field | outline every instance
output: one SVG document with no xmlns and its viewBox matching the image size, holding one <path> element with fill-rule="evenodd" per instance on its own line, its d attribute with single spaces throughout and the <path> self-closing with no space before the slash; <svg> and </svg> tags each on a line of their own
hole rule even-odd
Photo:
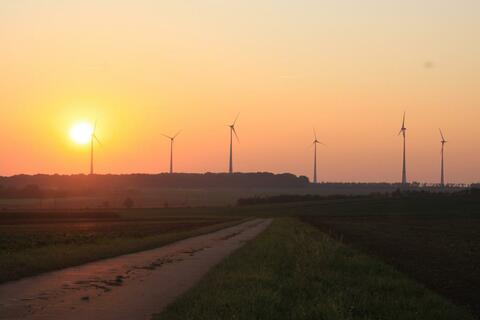
<svg viewBox="0 0 480 320">
<path fill-rule="evenodd" d="M 398 214 L 385 216 L 345 216 L 315 217 L 309 216 L 304 219 L 322 230 L 367 253 L 378 257 L 432 289 L 447 297 L 458 304 L 470 307 L 476 314 L 480 316 L 480 300 L 479 296 L 480 276 L 480 215 L 464 214 L 457 214 L 452 216 L 438 215 L 404 215 Z"/>
<path fill-rule="evenodd" d="M 313 319 L 393 319 L 392 314 L 399 319 L 472 319 L 479 316 L 480 258 L 480 198 L 476 195 L 442 195 L 414 194 L 409 196 L 389 197 L 382 196 L 337 198 L 289 203 L 262 204 L 249 206 L 177 207 L 155 209 L 109 210 L 62 210 L 8 211 L 0 212 L 0 282 L 100 259 L 157 247 L 176 240 L 216 230 L 252 217 L 273 217 L 277 219 L 269 230 L 214 269 L 201 284 L 168 309 L 159 319 Z"/>
<path fill-rule="evenodd" d="M 380 192 L 386 190 L 378 189 L 346 189 L 330 187 L 314 188 L 213 188 L 141 188 L 118 191 L 113 191 L 101 193 L 95 196 L 79 196 L 62 198 L 12 199 L 0 199 L 0 209 L 14 210 L 22 210 L 41 209 L 46 210 L 100 208 L 107 206 L 111 208 L 124 208 L 124 201 L 128 196 L 134 200 L 136 208 L 162 208 L 166 206 L 173 207 L 181 207 L 226 206 L 235 205 L 238 199 L 259 196 L 269 196 L 281 194 L 297 195 L 312 194 L 326 196 L 336 194 L 368 194 L 372 192 Z"/>
<path fill-rule="evenodd" d="M 446 300 L 415 282 L 381 261 L 349 248 L 340 242 L 334 240 L 312 227 L 293 219 L 283 218 L 276 220 L 272 226 L 256 240 L 248 244 L 213 270 L 199 285 L 154 319 L 161 320 L 194 319 L 393 319 L 436 319 L 475 319 L 467 312 L 454 306 Z"/>
<path fill-rule="evenodd" d="M 147 249 L 157 247 L 170 242 L 219 229 L 239 222 L 242 218 L 226 215 L 221 212 L 207 214 L 202 210 L 143 210 L 139 209 L 114 212 L 100 211 L 46 211 L 24 212 L 0 212 L 0 282 L 12 280 L 27 276 L 100 259 Z"/>
</svg>

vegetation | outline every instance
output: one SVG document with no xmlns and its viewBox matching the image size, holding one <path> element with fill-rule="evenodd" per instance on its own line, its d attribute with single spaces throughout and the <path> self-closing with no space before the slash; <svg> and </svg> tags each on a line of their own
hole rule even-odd
<svg viewBox="0 0 480 320">
<path fill-rule="evenodd" d="M 242 218 L 217 215 L 184 215 L 170 216 L 156 210 L 144 210 L 132 209 L 119 214 L 108 212 L 33 212 L 1 213 L 0 218 L 0 283 L 40 273 L 96 260 L 153 248 L 184 238 L 210 232 L 238 223 Z"/>
<path fill-rule="evenodd" d="M 292 219 L 277 219 L 271 227 L 254 241 L 249 243 L 214 269 L 200 284 L 181 298 L 154 319 L 161 320 L 194 319 L 309 319 L 426 319 L 438 320 L 445 319 L 474 319 L 468 312 L 452 305 L 444 299 L 405 277 L 391 267 L 377 260 L 351 249 L 320 232 L 316 229 Z"/>
<path fill-rule="evenodd" d="M 249 217 L 286 217 L 296 231 L 293 241 L 284 221 L 268 232 L 269 236 L 260 242 L 266 251 L 262 254 L 259 248 L 252 251 L 255 255 L 268 257 L 274 265 L 282 258 L 271 252 L 278 250 L 286 261 L 284 266 L 270 266 L 270 271 L 262 270 L 262 275 L 271 272 L 286 274 L 292 271 L 286 267 L 290 261 L 297 261 L 297 268 L 312 268 L 308 260 L 295 255 L 291 251 L 302 247 L 296 237 L 315 238 L 316 246 L 323 248 L 327 246 L 345 248 L 328 238 L 311 231 L 299 232 L 306 227 L 293 222 L 290 217 L 299 217 L 317 227 L 322 231 L 351 245 L 356 249 L 376 257 L 459 305 L 469 307 L 480 316 L 477 300 L 480 279 L 477 267 L 480 263 L 480 215 L 480 195 L 478 189 L 452 193 L 396 192 L 389 194 L 378 194 L 354 196 L 297 196 L 255 197 L 252 202 L 241 206 L 221 207 L 175 207 L 156 209 L 139 209 L 146 204 L 137 194 L 133 199 L 136 207 L 128 210 L 111 210 L 107 204 L 100 210 L 70 210 L 0 211 L 0 282 L 98 259 L 151 248 L 186 237 L 215 230 Z M 306 280 L 298 275 L 288 279 L 291 283 L 271 288 L 272 282 L 261 280 L 253 290 L 272 292 L 283 300 L 282 294 L 289 295 L 291 299 L 297 299 L 297 292 Z M 247 270 L 245 264 L 239 264 L 239 274 L 230 275 L 234 284 L 243 281 L 248 282 L 257 275 L 246 272 L 242 281 L 240 272 Z M 346 248 L 333 250 L 327 257 L 335 256 L 342 252 L 354 252 L 354 257 L 366 257 Z M 350 260 L 337 258 L 357 269 L 363 270 L 357 259 Z M 319 285 L 308 289 L 311 295 L 317 290 L 327 290 Z M 350 284 L 340 283 L 349 297 Z M 340 276 L 333 273 L 325 273 L 336 282 Z M 318 301 L 306 299 L 304 309 Z M 127 198 L 123 196 L 112 200 L 121 203 Z M 359 282 L 367 281 L 362 274 L 357 274 Z M 318 257 L 311 261 L 314 265 L 323 260 Z M 375 318 L 376 313 L 367 313 L 366 318 Z M 254 261 L 241 251 L 246 261 Z M 173 189 L 164 196 L 170 200 Z M 266 307 L 259 303 L 260 312 Z M 323 282 L 328 283 L 328 278 L 321 278 Z M 375 276 L 371 275 L 370 280 L 374 282 Z M 351 318 L 360 318 L 356 313 Z M 157 202 L 164 198 L 155 197 Z M 298 287 L 293 283 L 300 280 Z M 279 241 L 274 247 L 272 241 Z M 280 294 L 274 292 L 283 288 Z M 372 264 L 376 268 L 378 261 Z M 199 198 L 205 195 L 198 193 Z"/>
<path fill-rule="evenodd" d="M 124 204 L 125 208 L 129 209 L 133 208 L 134 204 L 134 202 L 132 198 L 128 197 L 124 200 Z"/>
<path fill-rule="evenodd" d="M 459 214 L 477 215 L 480 210 L 480 191 L 473 189 L 455 193 L 406 192 L 396 192 L 392 194 L 373 194 L 362 196 L 316 196 L 312 195 L 302 196 L 284 196 L 260 198 L 274 201 L 266 201 L 262 200 L 256 205 L 239 206 L 235 211 L 242 212 L 253 212 L 265 216 L 303 216 L 307 215 L 318 216 L 345 215 L 352 216 L 375 215 L 416 215 L 420 214 L 453 216 Z"/>
<path fill-rule="evenodd" d="M 397 214 L 383 215 L 325 216 L 321 217 L 309 216 L 303 218 L 322 230 L 371 255 L 376 256 L 387 262 L 403 272 L 457 303 L 471 308 L 480 317 L 480 306 L 478 302 L 478 291 L 480 287 L 480 239 L 480 215 L 458 213 L 454 215 L 411 215 Z"/>
<path fill-rule="evenodd" d="M 232 174 L 222 173 L 191 174 L 187 173 L 161 174 L 89 175 L 20 175 L 9 177 L 0 177 L 0 197 L 15 197 L 15 193 L 28 193 L 35 197 L 50 196 L 50 192 L 45 195 L 43 191 L 64 189 L 69 195 L 91 195 L 93 190 L 97 192 L 109 192 L 121 189 L 166 188 L 261 188 L 269 187 L 276 188 L 287 188 L 306 187 L 310 184 L 306 177 L 298 177 L 292 174 L 274 174 L 266 172 L 256 173 L 236 173 Z"/>
<path fill-rule="evenodd" d="M 395 199 L 434 200 L 446 200 L 450 199 L 465 200 L 478 200 L 480 203 L 480 189 L 473 188 L 453 191 L 449 188 L 449 192 L 441 189 L 434 191 L 410 189 L 404 190 L 399 189 L 389 192 L 375 192 L 367 194 L 358 194 L 354 195 L 346 194 L 331 194 L 327 195 L 317 194 L 284 194 L 276 195 L 256 196 L 248 198 L 242 198 L 238 199 L 237 204 L 240 206 L 266 204 L 300 203 L 303 202 L 316 202 L 328 200 L 353 200 L 357 199 L 376 200 L 382 199 L 384 200 Z"/>
</svg>

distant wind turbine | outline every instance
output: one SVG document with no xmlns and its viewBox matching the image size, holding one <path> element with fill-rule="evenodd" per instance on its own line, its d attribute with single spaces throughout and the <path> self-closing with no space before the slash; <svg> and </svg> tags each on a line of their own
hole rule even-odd
<svg viewBox="0 0 480 320">
<path fill-rule="evenodd" d="M 402 184 L 405 185 L 407 184 L 407 180 L 406 163 L 406 133 L 407 129 L 405 126 L 405 120 L 406 114 L 404 111 L 402 126 L 400 130 L 399 135 L 402 134 L 403 136 L 403 160 L 402 179 Z"/>
<path fill-rule="evenodd" d="M 314 177 L 313 181 L 316 185 L 317 181 L 317 144 L 325 145 L 317 139 L 316 129 L 313 129 L 314 133 L 314 140 L 312 144 L 313 144 L 314 148 Z"/>
<path fill-rule="evenodd" d="M 441 138 L 441 186 L 444 187 L 445 185 L 444 159 L 444 149 L 445 145 L 448 141 L 445 138 L 441 129 L 439 129 Z"/>
<path fill-rule="evenodd" d="M 235 127 L 237 121 L 239 116 L 239 114 L 238 114 L 235 119 L 233 123 L 234 124 L 229 125 L 230 131 L 230 148 L 229 167 L 229 173 L 232 174 L 233 172 L 233 136 L 234 134 L 238 142 L 239 140 Z"/>
<path fill-rule="evenodd" d="M 90 175 L 93 175 L 94 173 L 94 143 L 96 140 L 98 144 L 101 145 L 102 145 L 98 138 L 97 139 L 96 133 L 97 125 L 97 121 L 95 121 L 94 127 L 91 136 L 91 152 L 90 171 Z"/>
<path fill-rule="evenodd" d="M 174 173 L 173 172 L 173 145 L 176 138 L 181 132 L 182 131 L 178 131 L 174 136 L 170 136 L 163 134 L 162 135 L 167 138 L 170 139 L 170 174 Z"/>
</svg>

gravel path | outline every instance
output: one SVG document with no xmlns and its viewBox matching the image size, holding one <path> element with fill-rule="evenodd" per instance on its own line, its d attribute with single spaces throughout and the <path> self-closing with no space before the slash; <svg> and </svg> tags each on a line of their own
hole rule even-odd
<svg viewBox="0 0 480 320">
<path fill-rule="evenodd" d="M 212 233 L 183 240 L 160 248 L 99 261 L 0 285 L 0 319 L 22 319 L 69 320 L 85 319 L 105 320 L 110 319 L 123 320 L 150 319 L 151 315 L 160 311 L 195 284 L 213 267 L 248 241 L 253 239 L 271 224 L 271 219 L 256 219 Z"/>
</svg>

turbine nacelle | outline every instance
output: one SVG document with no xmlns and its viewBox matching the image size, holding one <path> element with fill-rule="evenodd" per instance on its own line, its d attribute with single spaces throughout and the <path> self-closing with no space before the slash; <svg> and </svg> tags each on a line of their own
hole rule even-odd
<svg viewBox="0 0 480 320">
<path fill-rule="evenodd" d="M 163 134 L 162 135 L 168 139 L 169 139 L 173 142 L 176 138 L 176 137 L 182 132 L 181 131 L 177 132 L 174 136 L 171 136 Z"/>
<path fill-rule="evenodd" d="M 312 144 L 314 145 L 318 144 L 325 145 L 325 144 L 318 140 L 317 136 L 316 131 L 317 130 L 313 129 L 314 136 L 314 140 Z"/>
</svg>

